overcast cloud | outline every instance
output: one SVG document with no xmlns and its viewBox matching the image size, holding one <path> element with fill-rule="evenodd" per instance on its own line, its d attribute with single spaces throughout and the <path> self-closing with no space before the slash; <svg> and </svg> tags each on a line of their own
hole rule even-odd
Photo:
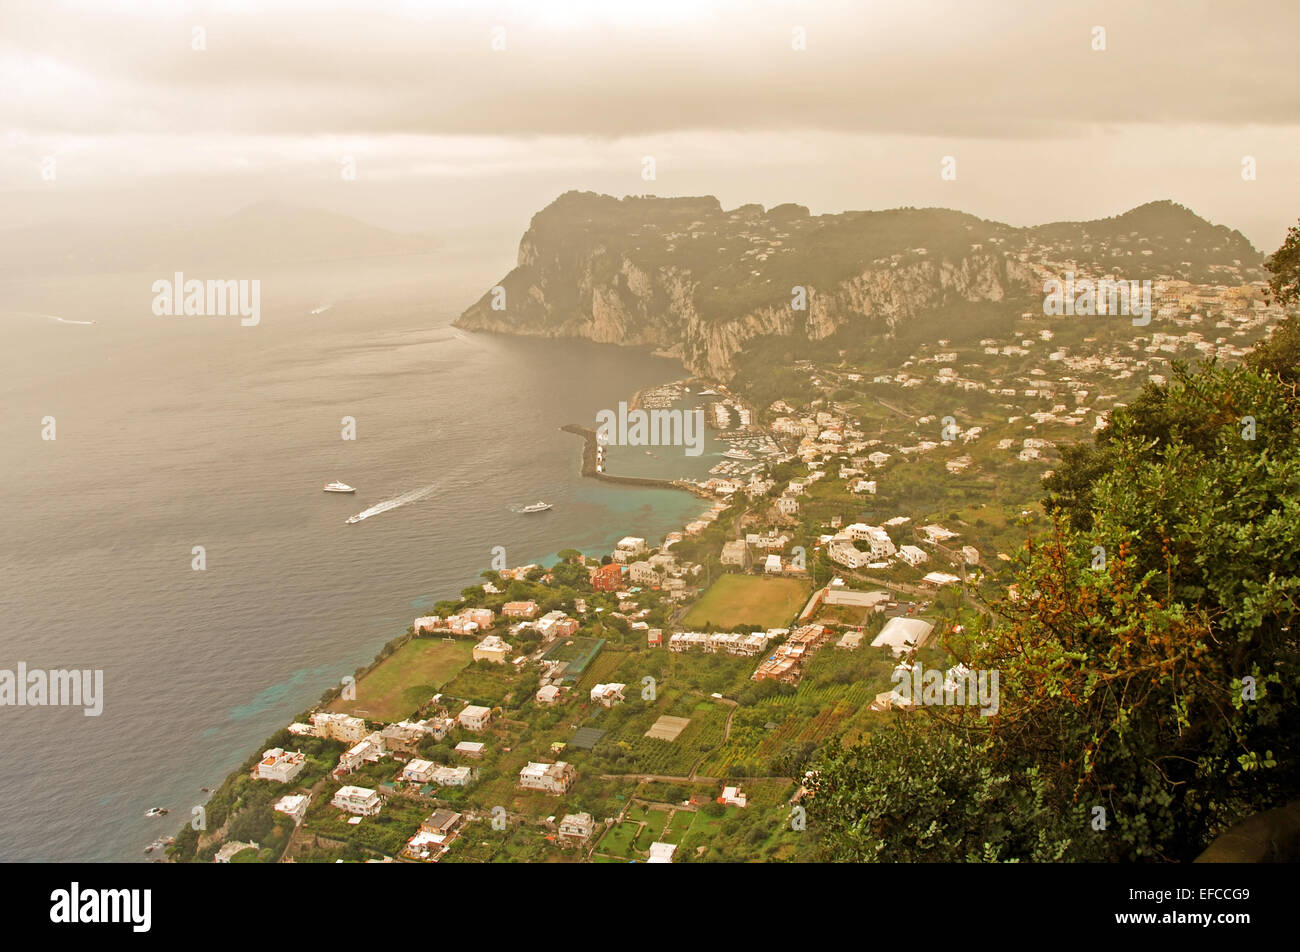
<svg viewBox="0 0 1300 952">
<path fill-rule="evenodd" d="M 534 0 L 527 3 L 6 3 L 0 7 L 0 131 L 0 193 L 12 225 L 89 214 L 207 213 L 269 195 L 338 209 L 389 227 L 427 230 L 470 213 L 482 231 L 505 234 L 565 188 L 661 194 L 713 193 L 726 203 L 801 201 L 818 211 L 939 203 L 1015 223 L 1109 215 L 1154 198 L 1173 198 L 1271 248 L 1300 210 L 1300 71 L 1294 49 L 1300 4 L 1293 2 L 1040 2 L 865 0 L 859 3 Z M 938 180 L 943 155 L 958 157 L 957 182 Z M 338 164 L 351 155 L 358 180 L 340 185 Z M 1249 154 L 1258 162 L 1258 180 L 1243 182 L 1240 163 Z M 656 156 L 657 181 L 642 181 L 640 158 Z M 56 157 L 58 180 L 41 180 L 41 161 Z M 806 50 L 791 49 L 795 27 L 806 31 Z M 504 29 L 505 50 L 492 50 L 493 29 Z M 1096 26 L 1105 28 L 1105 50 L 1092 49 Z M 206 50 L 193 50 L 194 28 L 203 28 Z"/>
</svg>

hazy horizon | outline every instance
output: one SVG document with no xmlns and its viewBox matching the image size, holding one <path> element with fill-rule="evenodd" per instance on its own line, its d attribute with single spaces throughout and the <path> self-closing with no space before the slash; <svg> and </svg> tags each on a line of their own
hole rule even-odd
<svg viewBox="0 0 1300 952">
<path fill-rule="evenodd" d="M 512 248 L 533 214 L 565 191 L 717 197 L 726 206 L 796 202 L 820 213 L 907 206 L 951 208 L 1016 226 L 1109 217 L 1150 201 L 1169 199 L 1245 235 L 1264 254 L 1278 247 L 1300 207 L 1300 99 L 1287 40 L 1300 24 L 1300 9 L 1285 3 L 1154 4 L 1140 11 L 1113 2 L 1069 3 L 1047 11 L 1018 1 L 990 10 L 950 2 L 855 4 L 687 2 L 611 5 L 577 0 L 523 4 L 288 2 L 273 5 L 139 2 L 109 8 L 81 2 L 7 4 L 0 14 L 0 74 L 16 92 L 0 108 L 0 185 L 6 230 L 56 222 L 91 225 L 197 223 L 266 199 L 337 212 L 386 229 Z M 956 159 L 955 181 L 939 176 L 945 155 Z M 655 179 L 642 178 L 644 157 L 655 157 Z M 1242 178 L 1245 157 L 1254 159 L 1255 180 Z"/>
</svg>

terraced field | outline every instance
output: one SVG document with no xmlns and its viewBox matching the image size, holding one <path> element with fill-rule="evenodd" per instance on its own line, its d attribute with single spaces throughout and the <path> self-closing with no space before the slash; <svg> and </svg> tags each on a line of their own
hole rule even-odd
<svg viewBox="0 0 1300 952">
<path fill-rule="evenodd" d="M 700 766 L 699 772 L 706 776 L 724 777 L 733 764 L 745 765 L 750 769 L 764 769 L 768 761 L 788 744 L 810 741 L 820 743 L 869 706 L 875 694 L 871 684 L 861 682 L 850 685 L 832 685 L 813 688 L 803 684 L 795 695 L 775 697 L 738 711 L 733 721 L 731 736 L 724 746 L 709 756 Z M 793 710 L 809 701 L 819 704 L 821 709 L 814 717 L 806 717 Z M 772 721 L 778 726 L 769 731 L 763 726 Z"/>
<path fill-rule="evenodd" d="M 683 698 L 669 708 L 674 715 L 690 717 L 690 723 L 674 741 L 668 741 L 643 736 L 650 724 L 669 709 L 651 710 L 647 715 L 628 722 L 615 734 L 608 735 L 597 744 L 596 752 L 605 755 L 617 749 L 624 752 L 623 772 L 685 776 L 698 759 L 721 744 L 726 720 L 729 710 L 727 705 L 701 699 L 692 703 L 690 698 Z"/>
</svg>

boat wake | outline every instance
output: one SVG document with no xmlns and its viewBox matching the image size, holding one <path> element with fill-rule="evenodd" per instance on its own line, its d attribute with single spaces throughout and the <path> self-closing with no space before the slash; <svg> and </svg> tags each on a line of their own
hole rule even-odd
<svg viewBox="0 0 1300 952">
<path fill-rule="evenodd" d="M 423 499 L 430 495 L 436 489 L 436 484 L 407 492 L 391 499 L 378 503 L 352 516 L 346 520 L 348 524 L 355 524 L 371 517 Z"/>
</svg>

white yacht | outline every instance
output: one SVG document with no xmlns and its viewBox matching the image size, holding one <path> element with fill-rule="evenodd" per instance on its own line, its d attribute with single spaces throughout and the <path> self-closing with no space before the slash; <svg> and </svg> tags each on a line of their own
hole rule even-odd
<svg viewBox="0 0 1300 952">
<path fill-rule="evenodd" d="M 335 481 L 325 485 L 323 488 L 325 492 L 344 493 L 355 493 L 356 489 L 340 481 Z"/>
<path fill-rule="evenodd" d="M 531 513 L 544 511 L 552 509 L 552 505 L 548 503 L 539 500 L 537 503 L 525 506 L 520 511 L 523 513 Z"/>
</svg>

